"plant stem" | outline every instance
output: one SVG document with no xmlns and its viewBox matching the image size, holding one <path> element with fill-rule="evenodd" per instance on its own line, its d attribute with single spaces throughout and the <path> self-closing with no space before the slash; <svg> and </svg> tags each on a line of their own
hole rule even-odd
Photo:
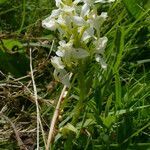
<svg viewBox="0 0 150 150">
<path fill-rule="evenodd" d="M 73 119 L 72 120 L 72 124 L 75 125 L 77 123 L 78 119 L 79 118 L 81 113 L 84 108 L 85 105 L 84 102 L 86 94 L 85 85 L 85 74 L 84 76 L 85 71 L 84 71 L 85 69 L 85 65 L 84 61 L 81 61 L 79 70 L 78 75 L 78 81 L 80 92 L 79 97 L 79 101 L 78 101 L 76 106 L 75 106 Z"/>
</svg>

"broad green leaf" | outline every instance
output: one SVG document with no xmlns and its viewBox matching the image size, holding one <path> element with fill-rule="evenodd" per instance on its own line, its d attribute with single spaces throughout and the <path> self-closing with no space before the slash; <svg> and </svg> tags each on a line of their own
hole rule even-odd
<svg viewBox="0 0 150 150">
<path fill-rule="evenodd" d="M 14 52 L 16 47 L 18 52 L 19 48 L 21 53 L 22 50 L 23 52 L 22 45 L 19 41 L 12 39 L 4 39 L 2 42 L 4 43 L 0 45 L 0 49 L 4 51 L 6 51 L 10 53 L 11 53 L 13 50 Z"/>
<path fill-rule="evenodd" d="M 117 117 L 113 115 L 111 116 L 112 115 L 105 117 L 101 117 L 102 120 L 104 125 L 109 128 L 111 127 L 112 123 L 114 123 L 116 118 Z"/>
<path fill-rule="evenodd" d="M 63 135 L 66 135 L 70 133 L 70 131 L 76 134 L 77 134 L 78 130 L 71 124 L 69 123 L 63 127 L 60 131 Z"/>
</svg>

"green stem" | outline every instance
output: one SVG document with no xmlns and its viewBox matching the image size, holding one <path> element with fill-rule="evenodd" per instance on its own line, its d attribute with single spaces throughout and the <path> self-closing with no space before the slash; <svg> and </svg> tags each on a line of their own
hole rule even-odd
<svg viewBox="0 0 150 150">
<path fill-rule="evenodd" d="M 76 106 L 75 106 L 73 119 L 72 120 L 72 124 L 76 125 L 75 124 L 77 123 L 78 119 L 79 118 L 81 113 L 84 108 L 85 105 L 84 102 L 86 94 L 85 85 L 85 79 L 84 72 L 85 64 L 83 60 L 80 62 L 80 68 L 78 74 L 78 81 L 80 92 L 79 97 L 79 101 L 78 101 Z"/>
<path fill-rule="evenodd" d="M 19 31 L 18 29 L 18 34 L 20 34 L 23 28 L 25 20 L 26 13 L 26 9 L 25 4 L 26 4 L 26 0 L 23 0 L 23 6 L 22 19 L 21 25 Z"/>
</svg>

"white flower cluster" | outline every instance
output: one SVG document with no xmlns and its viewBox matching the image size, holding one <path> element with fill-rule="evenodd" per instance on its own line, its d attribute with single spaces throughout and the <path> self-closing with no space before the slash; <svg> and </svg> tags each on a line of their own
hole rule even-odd
<svg viewBox="0 0 150 150">
<path fill-rule="evenodd" d="M 52 57 L 51 60 L 52 65 L 55 67 L 54 75 L 57 80 L 58 80 L 69 87 L 69 76 L 65 68 L 67 67 L 71 68 L 72 66 L 76 66 L 78 65 L 78 61 L 87 57 L 93 55 L 95 56 L 95 60 L 101 64 L 101 67 L 105 69 L 107 66 L 105 62 L 102 57 L 104 51 L 107 43 L 107 37 L 100 37 L 100 33 L 99 30 L 103 22 L 106 20 L 107 16 L 107 12 L 103 12 L 99 15 L 98 16 L 97 11 L 95 7 L 94 8 L 94 3 L 99 3 L 112 2 L 115 0 L 59 0 L 55 0 L 58 9 L 53 10 L 50 16 L 41 22 L 43 27 L 52 31 L 58 30 L 62 38 L 63 36 L 65 40 L 61 40 L 59 43 L 58 50 L 57 48 L 56 54 L 57 56 Z M 88 48 L 87 43 L 89 43 L 90 41 L 93 45 L 92 51 Z"/>
</svg>

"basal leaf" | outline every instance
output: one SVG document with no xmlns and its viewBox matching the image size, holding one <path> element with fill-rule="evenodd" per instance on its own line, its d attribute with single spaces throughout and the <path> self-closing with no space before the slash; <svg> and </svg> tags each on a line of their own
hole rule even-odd
<svg viewBox="0 0 150 150">
<path fill-rule="evenodd" d="M 16 48 L 18 52 L 19 49 L 21 53 L 21 51 L 23 51 L 21 42 L 17 41 L 19 40 L 9 39 L 6 39 L 2 40 L 2 42 L 0 46 L 0 49 L 4 51 L 6 51 L 10 53 L 13 51 L 15 51 Z"/>
</svg>

